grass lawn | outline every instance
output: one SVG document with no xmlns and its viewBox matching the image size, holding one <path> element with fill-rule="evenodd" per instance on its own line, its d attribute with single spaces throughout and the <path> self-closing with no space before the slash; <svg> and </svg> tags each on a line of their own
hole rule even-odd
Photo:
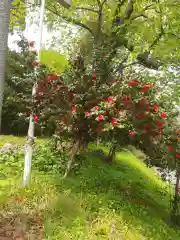
<svg viewBox="0 0 180 240">
<path fill-rule="evenodd" d="M 24 145 L 26 141 L 27 137 L 20 137 L 5 135 L 0 135 L 0 147 L 1 147 L 5 144 L 7 143 L 19 145 Z M 43 139 L 37 138 L 36 141 L 36 143 L 41 143 L 45 140 Z"/>
<path fill-rule="evenodd" d="M 55 240 L 124 240 L 180 240 L 180 231 L 167 225 L 165 221 L 169 213 L 169 187 L 156 176 L 153 170 L 148 168 L 132 154 L 123 152 L 117 154 L 115 162 L 111 165 L 103 163 L 101 158 L 89 152 L 83 154 L 84 158 L 81 161 L 81 167 L 77 168 L 71 176 L 64 180 L 60 174 L 49 172 L 47 173 L 39 172 L 33 168 L 31 188 L 27 189 L 20 188 L 21 177 L 23 168 L 23 156 L 16 161 L 11 161 L 4 163 L 0 163 L 0 240 L 2 229 L 5 229 L 8 222 L 17 229 L 19 225 L 24 229 L 30 240 L 36 239 Z M 1 135 L 1 140 L 7 142 L 23 144 L 24 138 L 5 137 Z M 108 148 L 102 148 L 106 152 Z"/>
</svg>

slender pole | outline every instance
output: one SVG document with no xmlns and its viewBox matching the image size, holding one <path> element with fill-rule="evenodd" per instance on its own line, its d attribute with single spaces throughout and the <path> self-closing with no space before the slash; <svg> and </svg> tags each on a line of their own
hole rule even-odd
<svg viewBox="0 0 180 240">
<path fill-rule="evenodd" d="M 23 183 L 24 187 L 30 185 L 31 167 L 33 150 L 34 136 L 34 128 L 33 113 L 31 113 L 30 120 L 29 120 L 28 139 L 25 145 L 25 151 L 24 168 Z M 44 17 L 45 5 L 45 0 L 41 0 L 40 9 L 40 22 L 39 29 L 40 27 L 39 36 L 39 40 L 37 43 L 38 47 L 37 52 L 38 50 L 38 58 L 40 61 L 40 53 L 42 40 L 43 26 Z M 71 0 L 57 0 L 61 5 L 67 8 L 71 6 Z M 35 83 L 32 90 L 32 99 L 34 99 L 34 97 L 36 94 L 36 83 Z"/>
<path fill-rule="evenodd" d="M 25 1 L 26 15 L 26 21 L 25 19 L 26 23 L 24 34 L 24 36 L 28 41 L 29 39 L 29 33 L 30 21 L 29 17 L 30 13 L 29 5 L 28 7 L 29 0 L 27 0 Z"/>
<path fill-rule="evenodd" d="M 33 111 L 30 116 L 28 134 L 28 139 L 25 146 L 25 153 L 24 166 L 23 185 L 25 187 L 29 185 L 30 185 L 31 169 L 32 158 L 33 152 L 34 134 L 35 122 L 34 124 L 33 115 Z M 38 47 L 37 52 L 38 50 L 38 59 L 40 59 L 40 53 L 42 40 L 43 26 L 44 17 L 45 5 L 45 0 L 41 0 L 40 11 L 40 17 L 39 34 L 39 38 L 37 43 Z M 36 94 L 36 83 L 35 83 L 32 90 L 32 98 L 33 100 Z"/>
<path fill-rule="evenodd" d="M 40 13 L 40 23 L 39 27 L 40 29 L 39 38 L 37 44 L 38 48 L 37 46 L 38 56 L 39 61 L 40 59 L 40 54 L 42 41 L 43 27 L 44 18 L 45 6 L 45 0 L 41 0 Z"/>
</svg>

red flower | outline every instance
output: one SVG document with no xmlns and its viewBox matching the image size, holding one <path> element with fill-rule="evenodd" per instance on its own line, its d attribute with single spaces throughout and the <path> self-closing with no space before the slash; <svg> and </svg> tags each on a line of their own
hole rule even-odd
<svg viewBox="0 0 180 240">
<path fill-rule="evenodd" d="M 89 116 L 89 112 L 85 112 L 85 116 L 88 117 Z"/>
<path fill-rule="evenodd" d="M 130 81 L 128 84 L 130 87 L 133 86 L 135 86 L 138 82 L 139 81 L 135 79 L 135 80 Z"/>
<path fill-rule="evenodd" d="M 170 151 L 174 148 L 172 146 L 168 146 L 168 150 Z"/>
<path fill-rule="evenodd" d="M 129 132 L 129 136 L 133 137 L 134 135 L 135 137 L 135 133 L 136 132 L 133 131 Z"/>
<path fill-rule="evenodd" d="M 71 109 L 72 111 L 76 111 L 76 107 L 72 107 Z"/>
<path fill-rule="evenodd" d="M 180 158 L 180 153 L 176 153 L 176 158 Z"/>
<path fill-rule="evenodd" d="M 111 122 L 113 125 L 116 121 L 116 119 L 114 118 L 113 119 L 112 117 Z"/>
<path fill-rule="evenodd" d="M 112 103 L 113 101 L 113 97 L 111 96 L 109 96 L 107 100 L 107 102 Z"/>
<path fill-rule="evenodd" d="M 49 82 L 52 80 L 57 80 L 58 79 L 58 75 L 56 74 L 48 74 L 47 79 L 48 83 Z"/>
<path fill-rule="evenodd" d="M 34 117 L 34 121 L 37 122 L 39 118 L 36 114 Z"/>
<path fill-rule="evenodd" d="M 145 92 L 151 89 L 153 87 L 150 85 L 145 85 L 141 87 L 144 92 Z"/>
<path fill-rule="evenodd" d="M 104 119 L 104 115 L 99 115 L 98 118 L 98 120 L 103 120 Z"/>
<path fill-rule="evenodd" d="M 113 119 L 112 117 L 111 122 L 113 126 L 113 127 L 117 127 L 117 123 L 120 122 L 120 121 L 114 118 Z"/>
<path fill-rule="evenodd" d="M 96 105 L 95 110 L 99 110 L 99 106 L 97 106 Z"/>
<path fill-rule="evenodd" d="M 161 118 L 166 118 L 167 116 L 166 112 L 162 112 L 160 115 Z"/>
<path fill-rule="evenodd" d="M 162 124 L 158 124 L 158 129 L 163 129 L 164 127 L 164 125 Z"/>
<path fill-rule="evenodd" d="M 29 44 L 30 47 L 34 47 L 35 43 L 35 41 L 30 41 Z"/>
<path fill-rule="evenodd" d="M 159 106 L 157 105 L 155 105 L 152 107 L 155 112 L 158 112 L 159 110 Z"/>
<path fill-rule="evenodd" d="M 96 79 L 97 77 L 97 75 L 95 74 L 93 74 L 91 75 L 93 79 Z"/>
</svg>

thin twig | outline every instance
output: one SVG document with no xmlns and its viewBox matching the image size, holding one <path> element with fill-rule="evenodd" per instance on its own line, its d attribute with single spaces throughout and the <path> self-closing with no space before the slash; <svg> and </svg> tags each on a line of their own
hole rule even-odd
<svg viewBox="0 0 180 240">
<path fill-rule="evenodd" d="M 94 37 L 93 31 L 87 26 L 84 24 L 72 18 L 60 15 L 57 10 L 55 11 L 46 6 L 46 9 L 58 16 L 60 17 L 66 21 L 81 27 L 89 31 L 92 35 Z"/>
<path fill-rule="evenodd" d="M 72 7 L 72 9 L 79 10 L 91 11 L 92 12 L 98 13 L 98 10 L 92 9 L 93 8 L 80 7 Z"/>
</svg>

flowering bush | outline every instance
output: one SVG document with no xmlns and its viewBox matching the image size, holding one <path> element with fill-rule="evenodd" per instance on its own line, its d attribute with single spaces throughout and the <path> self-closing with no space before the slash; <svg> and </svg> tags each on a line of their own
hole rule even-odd
<svg viewBox="0 0 180 240">
<path fill-rule="evenodd" d="M 180 150 L 178 139 L 179 135 L 174 138 L 174 133 L 176 130 L 176 126 L 171 124 L 173 119 L 169 110 L 166 109 L 166 104 L 157 100 L 156 95 L 157 88 L 153 81 L 140 78 L 131 79 L 131 77 L 122 77 L 118 79 L 108 75 L 105 72 L 107 60 L 105 56 L 102 60 L 103 64 L 101 65 L 97 61 L 96 57 L 87 67 L 82 59 L 71 61 L 70 68 L 65 71 L 61 76 L 54 73 L 49 73 L 47 69 L 38 64 L 32 64 L 36 68 L 37 78 L 36 96 L 34 100 L 32 109 L 34 116 L 34 121 L 42 125 L 46 124 L 47 118 L 51 118 L 54 123 L 56 128 L 55 133 L 61 136 L 65 136 L 75 142 L 79 141 L 79 146 L 76 150 L 83 145 L 86 146 L 89 142 L 94 140 L 101 136 L 111 134 L 119 141 L 122 131 L 128 141 L 146 149 L 149 155 L 153 152 L 157 151 L 162 158 L 167 154 L 171 155 L 173 159 L 178 159 Z M 170 152 L 167 146 L 174 146 Z M 91 69 L 90 65 L 95 67 Z"/>
<path fill-rule="evenodd" d="M 116 131 L 116 129 L 126 127 L 129 132 L 129 137 L 133 138 L 137 136 L 139 141 L 145 141 L 150 138 L 151 142 L 161 143 L 163 142 L 169 146 L 165 150 L 170 149 L 172 144 L 174 147 L 170 153 L 174 154 L 173 149 L 176 149 L 176 158 L 179 158 L 179 149 L 178 140 L 179 134 L 176 138 L 177 141 L 174 141 L 173 133 L 174 130 L 170 123 L 171 117 L 166 112 L 164 106 L 163 106 L 155 101 L 155 88 L 150 84 L 145 84 L 138 80 L 131 80 L 122 87 L 118 81 L 114 86 L 116 87 L 110 87 L 99 95 L 98 91 L 99 91 L 98 87 L 94 88 L 94 84 L 97 85 L 98 81 L 94 83 L 92 87 L 87 87 L 88 83 L 80 86 L 79 83 L 72 88 L 64 84 L 64 79 L 56 74 L 49 74 L 40 77 L 38 84 L 35 103 L 35 114 L 34 118 L 35 122 L 43 120 L 46 114 L 51 114 L 56 124 L 58 134 L 63 135 L 68 135 L 68 137 L 76 139 L 76 141 L 79 137 L 81 142 L 86 141 L 88 142 L 96 138 L 101 132 Z M 95 95 L 90 94 L 93 88 Z M 121 95 L 117 90 L 116 90 L 119 86 Z M 88 78 L 94 78 L 94 74 Z M 167 130 L 169 133 L 167 136 Z"/>
</svg>

